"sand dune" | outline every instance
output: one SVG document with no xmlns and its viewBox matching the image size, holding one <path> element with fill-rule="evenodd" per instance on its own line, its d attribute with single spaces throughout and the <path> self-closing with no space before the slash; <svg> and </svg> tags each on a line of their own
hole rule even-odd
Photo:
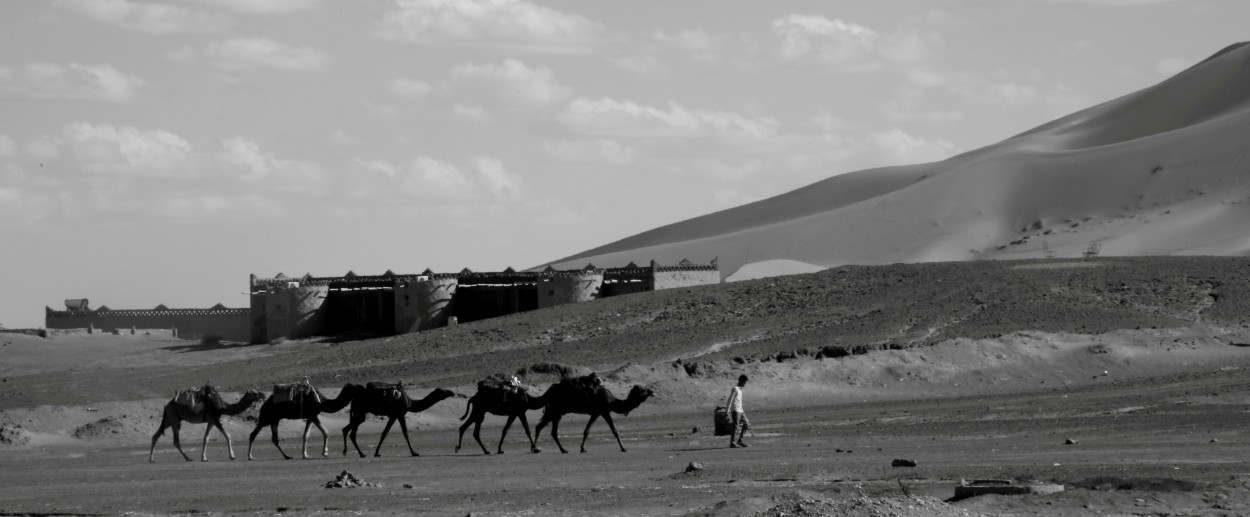
<svg viewBox="0 0 1250 517">
<path fill-rule="evenodd" d="M 1250 45 L 1237 44 L 1158 84 L 1059 119 L 993 145 L 930 164 L 876 169 L 839 175 L 772 198 L 665 226 L 556 261 L 557 267 L 612 266 L 654 259 L 666 264 L 686 258 L 704 262 L 718 256 L 724 276 L 749 278 L 793 272 L 796 261 L 810 267 L 1002 258 L 1075 257 L 1097 242 L 1103 255 L 1245 255 L 1250 253 L 1250 195 L 1250 146 L 1244 145 L 1250 132 Z M 734 273 L 751 264 L 742 276 Z"/>
</svg>

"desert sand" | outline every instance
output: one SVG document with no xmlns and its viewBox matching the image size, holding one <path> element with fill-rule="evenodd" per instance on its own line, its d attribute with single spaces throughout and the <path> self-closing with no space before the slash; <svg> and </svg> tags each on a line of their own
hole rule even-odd
<svg viewBox="0 0 1250 517">
<path fill-rule="evenodd" d="M 1250 173 L 1250 153 L 1245 145 L 1250 120 L 1250 45 L 1236 44 L 1158 84 L 1078 112 L 1000 142 L 938 162 L 845 173 L 772 198 L 658 228 L 556 261 L 556 267 L 615 266 L 652 259 L 671 264 L 687 258 L 701 263 L 716 257 L 729 279 L 792 273 L 795 261 L 816 268 L 853 264 L 1057 257 L 1078 257 L 1094 242 L 1109 256 L 1208 255 L 1243 256 L 1250 252 Z"/>
<path fill-rule="evenodd" d="M 0 512 L 26 514 L 150 514 L 719 515 L 1243 515 L 1250 512 L 1247 423 L 1250 361 L 1250 270 L 1241 258 L 1140 258 L 847 267 L 816 273 L 611 298 L 402 336 L 351 341 L 329 338 L 256 345 L 204 343 L 136 336 L 79 336 L 50 339 L 0 333 Z M 213 382 L 233 402 L 243 390 L 306 377 L 333 397 L 346 382 L 403 381 L 415 397 L 445 387 L 461 395 L 407 418 L 416 458 L 393 428 L 377 458 L 342 454 L 346 412 L 322 416 L 330 433 L 326 458 L 316 430 L 309 437 L 310 460 L 299 459 L 301 424 L 290 420 L 280 427 L 283 448 L 298 459 L 283 461 L 263 429 L 247 462 L 247 435 L 255 424 L 256 408 L 225 421 L 239 459 L 230 462 L 222 436 L 212 433 L 205 462 L 183 462 L 167 434 L 157 442 L 155 464 L 146 458 L 162 407 L 175 389 Z M 548 433 L 538 438 L 542 453 L 530 454 L 523 430 L 514 424 L 501 455 L 483 455 L 470 436 L 455 454 L 460 417 L 476 380 L 493 373 L 517 374 L 530 392 L 541 393 L 563 369 L 577 374 L 596 370 L 619 397 L 636 383 L 654 388 L 657 396 L 615 423 L 629 452 L 621 452 L 602 421 L 591 428 L 585 455 L 576 452 L 586 417 L 566 416 L 560 438 L 571 454 L 559 454 Z M 740 373 L 748 374 L 747 409 L 753 424 L 748 449 L 729 449 L 726 438 L 713 436 L 711 412 Z M 948 502 L 961 479 L 1057 483 L 1066 490 L 1052 495 L 983 496 Z M 181 436 L 188 455 L 198 459 L 203 425 L 186 425 Z M 384 422 L 372 417 L 360 429 L 361 447 L 375 446 Z M 493 452 L 504 419 L 488 416 L 481 437 Z M 374 486 L 325 488 L 345 471 Z M 894 459 L 912 460 L 917 467 L 891 467 Z"/>
</svg>

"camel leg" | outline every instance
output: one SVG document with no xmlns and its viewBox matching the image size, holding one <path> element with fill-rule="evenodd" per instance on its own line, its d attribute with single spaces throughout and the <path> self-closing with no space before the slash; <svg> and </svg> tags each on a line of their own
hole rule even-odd
<svg viewBox="0 0 1250 517">
<path fill-rule="evenodd" d="M 563 453 L 567 454 L 568 452 L 562 445 L 558 437 L 558 430 L 559 418 L 557 418 L 552 421 L 551 437 L 552 436 L 560 451 Z"/>
<path fill-rule="evenodd" d="M 611 414 L 604 414 L 603 418 L 608 425 L 611 431 L 616 439 L 621 450 L 621 452 L 626 452 L 626 450 L 621 442 L 621 440 L 617 431 L 615 428 L 614 423 L 610 415 Z"/>
<path fill-rule="evenodd" d="M 406 442 L 410 451 L 411 456 L 415 457 L 419 455 L 413 448 L 410 442 L 409 437 L 408 431 L 406 427 L 406 417 L 402 416 L 398 419 L 400 427 Z"/>
<path fill-rule="evenodd" d="M 455 453 L 458 453 L 462 447 L 463 435 L 467 428 L 474 423 L 473 419 L 465 420 L 459 428 L 459 435 L 457 444 L 455 448 Z"/>
<path fill-rule="evenodd" d="M 311 425 L 311 420 L 306 420 L 305 430 L 303 434 L 301 450 L 303 460 L 304 459 L 309 459 L 306 451 L 307 437 L 310 431 Z"/>
<path fill-rule="evenodd" d="M 170 427 L 175 447 L 184 458 L 185 461 L 193 461 L 183 450 L 180 444 L 180 424 L 176 422 L 170 425 Z"/>
<path fill-rule="evenodd" d="M 221 432 L 227 441 L 229 456 L 231 460 L 237 459 L 233 450 L 231 438 L 219 420 L 214 423 L 215 427 Z"/>
<path fill-rule="evenodd" d="M 169 426 L 163 419 L 154 435 L 153 434 L 149 460 L 150 463 L 154 463 L 154 451 L 159 438 Z"/>
<path fill-rule="evenodd" d="M 591 414 L 584 430 L 583 437 L 580 448 L 580 453 L 586 453 L 585 444 L 587 440 L 591 427 L 596 420 L 600 416 L 596 414 Z"/>
<path fill-rule="evenodd" d="M 255 458 L 253 458 L 252 448 L 254 441 L 260 431 L 264 426 L 262 422 L 258 421 L 257 425 L 249 435 L 248 450 L 248 460 L 251 461 Z"/>
<path fill-rule="evenodd" d="M 312 422 L 321 433 L 323 436 L 323 457 L 328 457 L 328 435 L 324 427 L 317 416 L 312 419 Z"/>
<path fill-rule="evenodd" d="M 516 415 L 509 415 L 506 421 L 502 431 L 500 440 L 497 449 L 497 454 L 504 454 L 502 447 L 502 445 L 506 437 L 508 431 L 516 418 Z"/>
<path fill-rule="evenodd" d="M 344 446 L 343 455 L 346 456 L 347 452 L 347 441 L 350 433 L 351 442 L 362 459 L 365 455 L 359 448 L 356 438 L 359 425 L 365 420 L 367 415 L 352 413 L 350 417 L 349 424 L 343 428 Z"/>
<path fill-rule="evenodd" d="M 481 425 L 484 420 L 484 414 L 483 417 L 474 421 L 474 427 L 473 436 L 476 441 L 479 445 L 483 451 L 484 455 L 490 455 L 490 454 L 485 447 L 480 438 L 480 429 Z"/>
<path fill-rule="evenodd" d="M 208 461 L 206 456 L 207 448 L 207 443 L 213 426 L 211 422 L 206 424 L 205 432 L 203 437 L 201 461 Z"/>
<path fill-rule="evenodd" d="M 380 437 L 379 441 L 375 450 L 374 457 L 380 457 L 380 449 L 386 437 L 396 420 L 395 416 L 388 419 L 388 420 Z M 354 442 L 354 435 L 353 440 Z"/>
<path fill-rule="evenodd" d="M 292 459 L 283 449 L 280 444 L 280 439 L 278 433 L 278 422 L 275 422 L 270 425 L 271 431 L 271 438 L 272 442 L 278 449 L 282 455 L 285 460 Z"/>
<path fill-rule="evenodd" d="M 531 451 L 534 453 L 540 452 L 536 445 L 536 442 L 534 437 L 531 433 L 525 414 L 521 413 L 519 416 L 522 426 L 531 445 Z M 501 445 L 502 443 L 502 437 L 501 439 Z"/>
</svg>

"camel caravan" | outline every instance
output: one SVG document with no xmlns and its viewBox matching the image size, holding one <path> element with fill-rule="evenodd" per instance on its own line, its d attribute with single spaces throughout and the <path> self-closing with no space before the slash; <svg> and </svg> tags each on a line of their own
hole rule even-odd
<svg viewBox="0 0 1250 517">
<path fill-rule="evenodd" d="M 231 460 L 236 459 L 231 438 L 220 422 L 221 417 L 239 415 L 263 399 L 256 425 L 249 437 L 247 460 L 253 460 L 252 444 L 263 428 L 269 427 L 272 442 L 286 460 L 292 459 L 281 446 L 277 427 L 282 420 L 304 420 L 301 456 L 308 460 L 307 445 L 309 432 L 314 425 L 323 436 L 322 456 L 328 456 L 328 435 L 318 416 L 324 413 L 334 413 L 349 407 L 349 422 L 343 429 L 343 456 L 347 455 L 349 438 L 358 455 L 365 457 L 357 442 L 357 430 L 370 414 L 388 418 L 373 454 L 377 458 L 387 435 L 397 420 L 411 456 L 419 456 L 410 441 L 406 421 L 407 414 L 424 411 L 442 401 L 457 396 L 453 391 L 437 388 L 421 399 L 411 399 L 402 383 L 345 384 L 335 398 L 330 399 L 305 379 L 298 383 L 274 385 L 272 393 L 267 397 L 260 391 L 248 390 L 235 403 L 227 403 L 212 385 L 179 390 L 164 407 L 161 423 L 152 438 L 149 462 L 154 462 L 157 442 L 167 429 L 171 429 L 174 446 L 187 462 L 192 460 L 182 449 L 179 434 L 181 423 L 206 424 L 201 450 L 201 461 L 207 461 L 207 443 L 212 429 L 216 428 L 225 437 Z M 620 399 L 604 386 L 595 373 L 586 376 L 565 378 L 549 387 L 542 395 L 535 396 L 526 391 L 515 377 L 493 376 L 478 383 L 476 393 L 468 399 L 455 451 L 460 452 L 465 430 L 472 424 L 474 437 L 485 455 L 491 454 L 480 439 L 480 429 L 487 413 L 507 417 L 496 452 L 503 455 L 503 441 L 514 421 L 519 418 L 533 453 L 541 452 L 537 440 L 545 426 L 551 425 L 551 435 L 561 453 L 567 453 L 558 436 L 559 421 L 569 413 L 589 415 L 580 448 L 582 454 L 592 425 L 601 418 L 607 423 L 622 452 L 626 452 L 610 414 L 627 415 L 655 393 L 650 388 L 634 385 L 625 399 Z M 542 409 L 543 413 L 532 435 L 526 415 L 527 411 Z"/>
</svg>

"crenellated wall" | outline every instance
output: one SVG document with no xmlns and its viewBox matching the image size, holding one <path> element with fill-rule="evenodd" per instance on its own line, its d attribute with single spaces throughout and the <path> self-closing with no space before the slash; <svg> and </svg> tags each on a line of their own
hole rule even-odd
<svg viewBox="0 0 1250 517">
<path fill-rule="evenodd" d="M 45 327 L 56 334 L 68 331 L 92 333 L 97 332 L 115 334 L 137 334 L 154 329 L 163 329 L 183 339 L 197 339 L 208 336 L 217 336 L 229 341 L 246 341 L 250 339 L 250 310 L 222 308 L 200 309 L 110 310 L 106 308 L 95 310 L 56 311 L 46 308 Z"/>
<path fill-rule="evenodd" d="M 600 291 L 604 281 L 604 269 L 588 269 L 569 271 L 548 271 L 540 275 L 537 285 L 537 307 L 542 308 L 547 308 L 565 304 L 589 301 L 600 297 Z"/>
<path fill-rule="evenodd" d="M 579 270 L 512 271 L 477 273 L 466 269 L 458 273 L 435 274 L 428 269 L 420 275 L 397 275 L 389 271 L 378 276 L 361 276 L 350 272 L 340 277 L 287 277 L 281 274 L 271 278 L 250 277 L 249 309 L 229 309 L 219 305 L 211 309 L 168 309 L 161 306 L 153 310 L 89 310 L 85 299 L 76 300 L 81 306 L 64 311 L 47 310 L 47 329 L 60 332 L 103 332 L 125 334 L 142 329 L 169 329 L 172 334 L 191 339 L 215 335 L 231 341 L 269 342 L 279 338 L 302 338 L 325 335 L 360 334 L 376 335 L 399 334 L 444 327 L 453 315 L 462 323 L 594 299 L 656 290 L 720 283 L 720 273 L 715 259 L 708 265 L 683 262 L 665 267 L 652 262 L 649 267 L 597 268 L 591 265 Z"/>
<path fill-rule="evenodd" d="M 453 315 L 454 306 L 453 301 L 459 285 L 457 276 L 453 274 L 432 274 L 420 275 L 414 279 L 397 282 L 394 288 L 395 332 L 398 334 L 432 329 L 446 326 L 449 317 Z"/>
<path fill-rule="evenodd" d="M 302 338 L 324 334 L 326 315 L 324 306 L 329 290 L 328 285 L 298 284 L 290 287 L 277 287 L 265 299 L 267 342 L 279 338 Z"/>
</svg>

